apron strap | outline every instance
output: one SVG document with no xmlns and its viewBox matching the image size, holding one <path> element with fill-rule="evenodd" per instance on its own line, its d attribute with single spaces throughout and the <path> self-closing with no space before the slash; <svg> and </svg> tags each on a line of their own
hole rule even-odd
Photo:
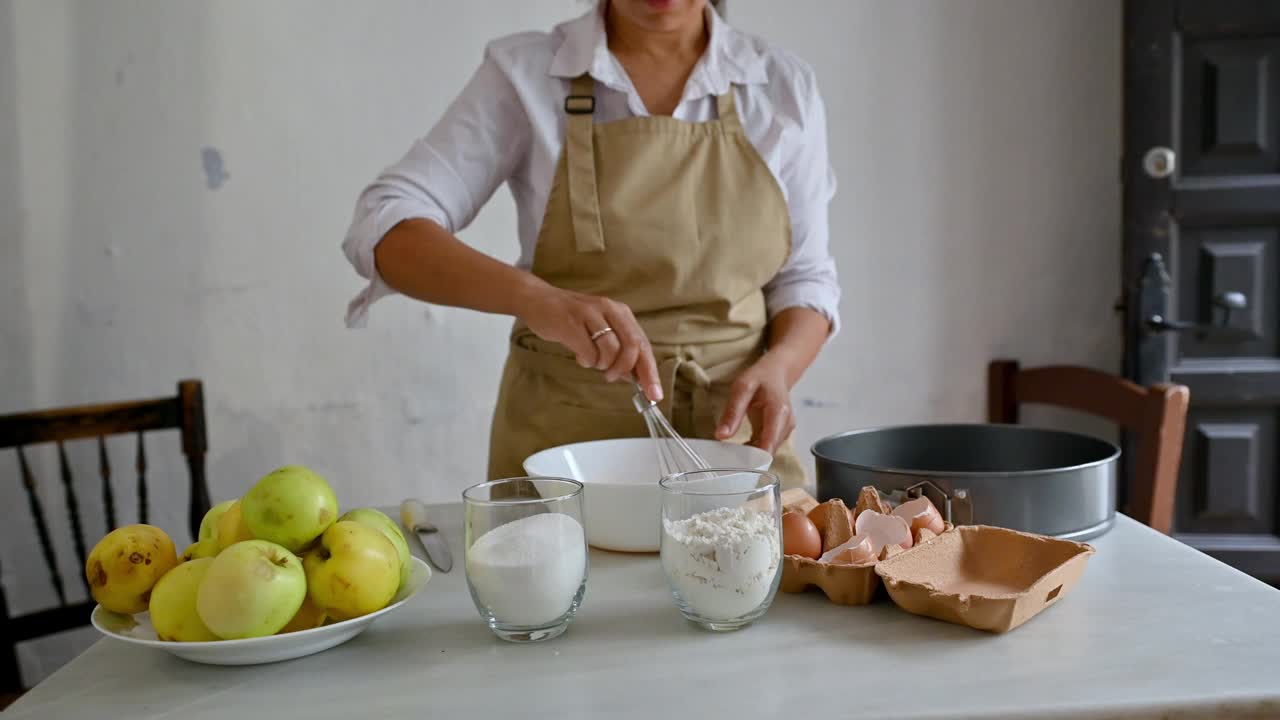
<svg viewBox="0 0 1280 720">
<path fill-rule="evenodd" d="M 594 79 L 585 74 L 571 80 L 571 92 L 564 102 L 567 119 L 565 151 L 569 190 L 569 203 L 576 248 L 580 252 L 601 252 L 605 250 L 603 231 L 600 214 L 593 145 L 594 124 L 593 113 L 595 108 Z"/>
<path fill-rule="evenodd" d="M 737 109 L 733 85 L 731 84 L 725 93 L 717 96 L 717 109 L 720 122 L 727 129 L 731 131 L 741 133 L 743 129 Z"/>
</svg>

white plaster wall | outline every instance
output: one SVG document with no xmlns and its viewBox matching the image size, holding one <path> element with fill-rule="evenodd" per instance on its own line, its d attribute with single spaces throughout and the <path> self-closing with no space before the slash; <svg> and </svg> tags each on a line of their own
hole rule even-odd
<svg viewBox="0 0 1280 720">
<path fill-rule="evenodd" d="M 210 481 L 214 499 L 231 498 L 274 465 L 301 461 L 327 476 L 345 504 L 392 503 L 409 494 L 446 501 L 483 476 L 489 412 L 504 351 L 505 319 L 393 300 L 378 305 L 367 331 L 346 331 L 340 322 L 347 299 L 361 285 L 337 249 L 358 189 L 428 127 L 473 70 L 489 37 L 529 28 L 546 28 L 586 7 L 578 0 L 460 2 L 456 0 L 210 0 L 0 0 L 0 411 L 168 394 L 179 377 L 203 378 L 209 407 Z M 1119 286 L 1120 4 L 1115 0 L 791 0 L 730 0 L 730 20 L 798 52 L 815 66 L 828 104 L 832 154 L 842 186 L 832 209 L 833 241 L 845 285 L 845 330 L 796 390 L 802 448 L 824 433 L 872 424 L 981 417 L 984 363 L 996 355 L 1117 367 L 1120 337 L 1110 308 Z M 0 454 L 0 496 L 6 519 L 0 561 L 10 602 L 19 613 L 53 601 L 10 454 Z M 185 476 L 174 435 L 152 441 L 154 520 L 184 541 Z M 515 258 L 514 212 L 503 191 L 463 238 L 504 259 Z M 37 679 L 93 637 L 83 632 L 24 653 L 29 680 Z M 93 447 L 71 446 L 82 505 L 97 506 Z M 117 498 L 133 494 L 130 439 L 112 443 Z M 46 508 L 59 516 L 64 503 L 48 453 L 37 456 Z M 54 527 L 69 583 L 79 583 L 65 522 Z M 204 149 L 216 149 L 227 175 L 214 190 L 201 164 Z M 102 531 L 96 517 L 85 528 L 91 543 Z"/>
</svg>

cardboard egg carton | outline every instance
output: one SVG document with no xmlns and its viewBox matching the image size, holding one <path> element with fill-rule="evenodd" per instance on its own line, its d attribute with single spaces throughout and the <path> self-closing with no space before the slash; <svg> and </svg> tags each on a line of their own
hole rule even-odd
<svg viewBox="0 0 1280 720">
<path fill-rule="evenodd" d="M 908 612 L 996 633 L 1008 632 L 1060 600 L 1077 584 L 1094 549 L 1086 544 L 990 526 L 961 526 L 916 551 L 906 550 L 874 566 L 894 603 Z"/>
<path fill-rule="evenodd" d="M 875 571 L 877 563 L 907 551 L 896 545 L 884 549 L 877 560 L 858 564 L 823 563 L 800 555 L 784 555 L 783 572 L 779 587 L 782 592 L 797 593 L 816 586 L 834 603 L 842 605 L 865 605 L 873 600 L 882 581 Z M 854 534 L 853 523 L 858 515 L 869 509 L 888 515 L 890 510 L 875 489 L 869 486 L 862 489 L 851 518 L 843 501 L 836 498 L 825 504 L 827 521 L 823 541 L 823 552 L 848 541 Z M 807 499 L 794 495 L 783 499 L 784 510 L 794 510 L 806 513 L 819 504 L 806 494 Z M 926 529 L 913 531 L 913 547 L 927 543 L 938 536 Z M 952 528 L 948 524 L 944 533 Z"/>
<path fill-rule="evenodd" d="M 817 585 L 833 603 L 845 605 L 864 605 L 871 602 L 882 583 L 893 603 L 908 612 L 995 633 L 1011 631 L 1066 596 L 1080 580 L 1094 548 L 1088 544 L 990 526 L 974 525 L 956 527 L 947 522 L 940 536 L 923 528 L 914 534 L 912 548 L 888 547 L 876 561 L 858 565 L 826 564 L 797 555 L 785 555 L 780 591 L 797 593 Z M 829 501 L 824 551 L 853 536 L 842 500 Z M 875 488 L 863 487 L 853 517 L 868 509 L 889 512 Z M 799 509 L 799 505 L 783 504 L 786 509 Z"/>
</svg>

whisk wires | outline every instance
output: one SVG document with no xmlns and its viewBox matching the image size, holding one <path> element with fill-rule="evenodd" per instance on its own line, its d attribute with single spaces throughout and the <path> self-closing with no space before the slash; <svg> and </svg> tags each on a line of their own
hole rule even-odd
<svg viewBox="0 0 1280 720">
<path fill-rule="evenodd" d="M 636 392 L 633 396 L 633 404 L 645 420 L 650 436 L 653 440 L 660 470 L 663 477 L 686 472 L 710 469 L 708 464 L 673 427 L 655 403 L 648 399 L 640 385 L 635 383 Z"/>
</svg>

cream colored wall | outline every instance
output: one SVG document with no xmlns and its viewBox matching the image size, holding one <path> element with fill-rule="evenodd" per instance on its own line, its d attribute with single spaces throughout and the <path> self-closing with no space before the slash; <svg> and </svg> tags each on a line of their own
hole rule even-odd
<svg viewBox="0 0 1280 720">
<path fill-rule="evenodd" d="M 0 0 L 0 412 L 168 393 L 181 376 L 207 382 L 211 488 L 216 499 L 230 497 L 278 463 L 305 462 L 328 476 L 346 504 L 389 503 L 411 494 L 446 501 L 481 477 L 506 321 L 397 300 L 381 304 L 365 332 L 342 328 L 343 305 L 360 284 L 337 249 L 358 189 L 429 126 L 478 63 L 486 39 L 525 28 L 544 28 L 585 8 L 578 0 L 504 2 L 288 0 L 273 1 Z M 983 365 L 996 354 L 1115 367 L 1120 343 L 1110 307 L 1119 288 L 1120 8 L 1115 0 L 730 1 L 730 20 L 801 54 L 815 66 L 827 99 L 833 159 L 842 186 L 832 208 L 833 240 L 845 286 L 845 329 L 795 391 L 802 447 L 824 433 L 870 424 L 980 418 Z M 0 460 L 7 525 L 0 556 L 10 603 L 22 612 L 53 601 L 11 457 Z M 155 521 L 175 530 L 183 527 L 184 478 L 174 436 L 152 441 Z M 515 258 L 514 212 L 502 191 L 463 237 L 500 258 Z M 38 677 L 86 642 L 84 634 L 23 654 L 30 677 Z M 92 447 L 71 446 L 83 505 L 97 496 Z M 117 497 L 132 496 L 130 440 L 112 444 Z M 47 511 L 66 515 L 49 454 L 37 457 Z M 74 557 L 65 525 L 54 527 L 64 559 Z M 205 156 L 221 160 L 225 178 L 204 169 Z M 96 518 L 85 528 L 91 542 L 102 530 Z M 62 568 L 77 591 L 75 561 Z"/>
</svg>

